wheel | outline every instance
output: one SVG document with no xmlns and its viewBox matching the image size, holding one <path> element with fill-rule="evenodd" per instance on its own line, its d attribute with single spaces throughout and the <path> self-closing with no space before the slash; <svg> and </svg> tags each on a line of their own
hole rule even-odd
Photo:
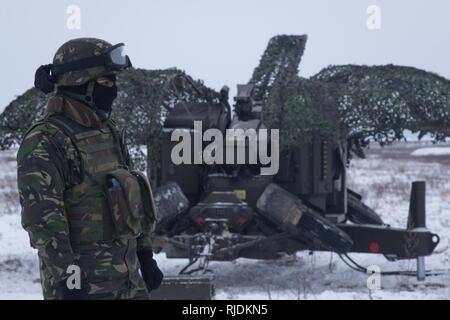
<svg viewBox="0 0 450 320">
<path fill-rule="evenodd" d="M 351 239 L 346 233 L 320 214 L 315 212 L 309 208 L 305 207 L 302 218 L 300 220 L 297 226 L 299 232 L 298 236 L 310 239 L 313 243 L 318 241 L 319 248 L 316 249 L 325 249 L 340 253 L 345 253 L 349 251 L 353 244 Z"/>
<path fill-rule="evenodd" d="M 349 190 L 348 194 L 347 203 L 347 216 L 350 221 L 356 224 L 362 224 L 381 225 L 385 224 L 381 218 L 374 210 L 370 208 L 362 202 L 360 196 L 354 192 Z"/>
<path fill-rule="evenodd" d="M 312 208 L 303 203 L 299 198 L 273 183 L 268 185 L 258 200 L 256 205 L 262 216 L 273 222 L 280 226 L 284 230 L 289 231 L 295 238 L 300 240 L 306 244 L 310 249 L 335 251 L 341 253 L 348 252 L 353 243 L 350 237 L 343 231 Z"/>
</svg>

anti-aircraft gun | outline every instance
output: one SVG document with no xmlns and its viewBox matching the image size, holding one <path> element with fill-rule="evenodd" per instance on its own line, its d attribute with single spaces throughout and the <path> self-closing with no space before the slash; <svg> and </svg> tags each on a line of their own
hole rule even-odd
<svg viewBox="0 0 450 320">
<path fill-rule="evenodd" d="M 225 137 L 224 142 L 214 154 L 221 154 L 225 160 L 231 151 L 234 161 L 240 148 L 244 149 L 247 160 L 251 151 L 251 137 L 244 134 L 241 144 L 227 145 L 227 130 L 241 129 L 245 134 L 250 129 L 257 135 L 261 129 L 268 129 L 269 116 L 285 112 L 275 100 L 281 98 L 295 77 L 307 36 L 280 36 L 272 39 L 249 83 L 237 86 L 237 93 L 234 102 L 234 116 L 228 103 L 228 88 L 224 87 L 220 93 L 222 98 L 216 103 L 199 103 L 179 102 L 170 111 L 165 119 L 161 153 L 161 165 L 155 198 L 159 208 L 160 217 L 155 233 L 154 246 L 165 252 L 168 258 L 189 258 L 189 263 L 180 273 L 191 273 L 201 270 L 206 271 L 209 260 L 231 260 L 241 257 L 256 259 L 275 259 L 286 253 L 291 254 L 301 250 L 319 250 L 336 252 L 344 258 L 348 252 L 383 254 L 390 260 L 401 259 L 418 259 L 418 277 L 424 278 L 423 257 L 431 254 L 439 242 L 439 236 L 426 229 L 425 218 L 425 182 L 413 182 L 412 187 L 408 225 L 405 229 L 393 228 L 384 223 L 376 212 L 364 204 L 360 195 L 346 186 L 346 165 L 348 161 L 349 147 L 346 136 L 335 134 L 323 134 L 317 130 L 310 132 L 310 140 L 280 150 L 278 172 L 268 175 L 260 174 L 265 165 L 258 163 L 236 163 L 196 161 L 198 154 L 204 152 L 210 142 L 200 139 L 200 149 L 193 144 L 210 128 Z M 189 155 L 183 155 L 190 163 L 175 164 L 172 157 L 178 141 L 172 141 L 172 134 L 176 131 L 185 133 L 194 152 Z M 333 121 L 334 114 L 328 113 L 323 116 Z M 201 128 L 194 124 L 201 121 Z M 266 142 L 270 144 L 270 132 Z"/>
</svg>

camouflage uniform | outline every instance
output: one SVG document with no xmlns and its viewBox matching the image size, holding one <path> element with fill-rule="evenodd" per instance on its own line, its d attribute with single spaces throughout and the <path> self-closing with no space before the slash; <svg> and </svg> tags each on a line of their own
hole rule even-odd
<svg viewBox="0 0 450 320">
<path fill-rule="evenodd" d="M 44 299 L 61 299 L 57 284 L 69 277 L 66 271 L 69 265 L 80 266 L 87 286 L 87 299 L 148 299 L 149 295 L 145 284 L 139 272 L 140 266 L 136 251 L 143 249 L 151 249 L 150 233 L 154 222 L 154 208 L 152 199 L 140 199 L 142 177 L 131 173 L 128 154 L 123 139 L 112 120 L 101 120 L 93 108 L 79 101 L 58 93 L 48 101 L 46 118 L 28 131 L 17 154 L 18 170 L 18 185 L 22 210 L 22 225 L 29 233 L 31 245 L 38 250 Z M 112 174 L 127 186 L 124 199 L 116 203 L 105 185 L 105 178 Z M 76 81 L 85 82 L 92 78 L 91 74 L 81 79 L 69 74 Z M 54 60 L 60 59 L 58 51 Z M 66 81 L 68 76 L 59 81 Z"/>
</svg>

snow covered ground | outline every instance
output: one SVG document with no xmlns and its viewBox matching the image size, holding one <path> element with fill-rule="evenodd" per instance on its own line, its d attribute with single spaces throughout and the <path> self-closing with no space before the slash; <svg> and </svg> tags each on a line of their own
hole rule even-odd
<svg viewBox="0 0 450 320">
<path fill-rule="evenodd" d="M 287 256 L 278 260 L 262 261 L 241 259 L 231 262 L 211 262 L 210 267 L 215 273 L 216 299 L 450 299 L 450 274 L 439 276 L 429 277 L 423 282 L 418 282 L 414 277 L 398 276 L 381 276 L 381 290 L 369 291 L 367 287 L 367 275 L 351 270 L 341 262 L 335 254 L 300 252 L 293 256 Z M 380 213 L 385 222 L 394 226 L 405 227 L 409 202 L 410 183 L 415 180 L 425 180 L 427 184 L 427 221 L 429 229 L 440 235 L 441 240 L 434 255 L 426 259 L 427 269 L 450 269 L 450 250 L 448 250 L 450 233 L 450 156 L 448 152 L 432 151 L 437 148 L 449 149 L 450 144 L 434 145 L 426 143 L 401 143 L 385 148 L 374 146 L 369 150 L 365 160 L 353 159 L 349 172 L 350 187 L 362 194 L 367 204 Z M 0 151 L 0 299 L 42 299 L 39 278 L 36 254 L 29 246 L 27 235 L 20 226 L 20 210 L 17 199 L 15 155 L 13 151 Z M 361 264 L 366 266 L 376 264 L 384 271 L 393 270 L 415 270 L 415 261 L 388 262 L 381 256 L 362 254 L 350 255 Z M 163 253 L 155 256 L 166 275 L 175 275 L 185 264 L 187 260 L 167 259 Z"/>
</svg>

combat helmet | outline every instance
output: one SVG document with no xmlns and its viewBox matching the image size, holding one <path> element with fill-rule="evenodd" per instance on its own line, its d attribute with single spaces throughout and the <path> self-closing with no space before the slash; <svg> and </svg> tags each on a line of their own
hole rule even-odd
<svg viewBox="0 0 450 320">
<path fill-rule="evenodd" d="M 54 57 L 51 72 L 55 78 L 57 86 L 75 86 L 82 85 L 94 79 L 104 75 L 113 73 L 131 66 L 130 58 L 124 54 L 124 44 L 120 43 L 115 46 L 103 40 L 94 38 L 77 38 L 64 43 L 57 51 Z"/>
</svg>

